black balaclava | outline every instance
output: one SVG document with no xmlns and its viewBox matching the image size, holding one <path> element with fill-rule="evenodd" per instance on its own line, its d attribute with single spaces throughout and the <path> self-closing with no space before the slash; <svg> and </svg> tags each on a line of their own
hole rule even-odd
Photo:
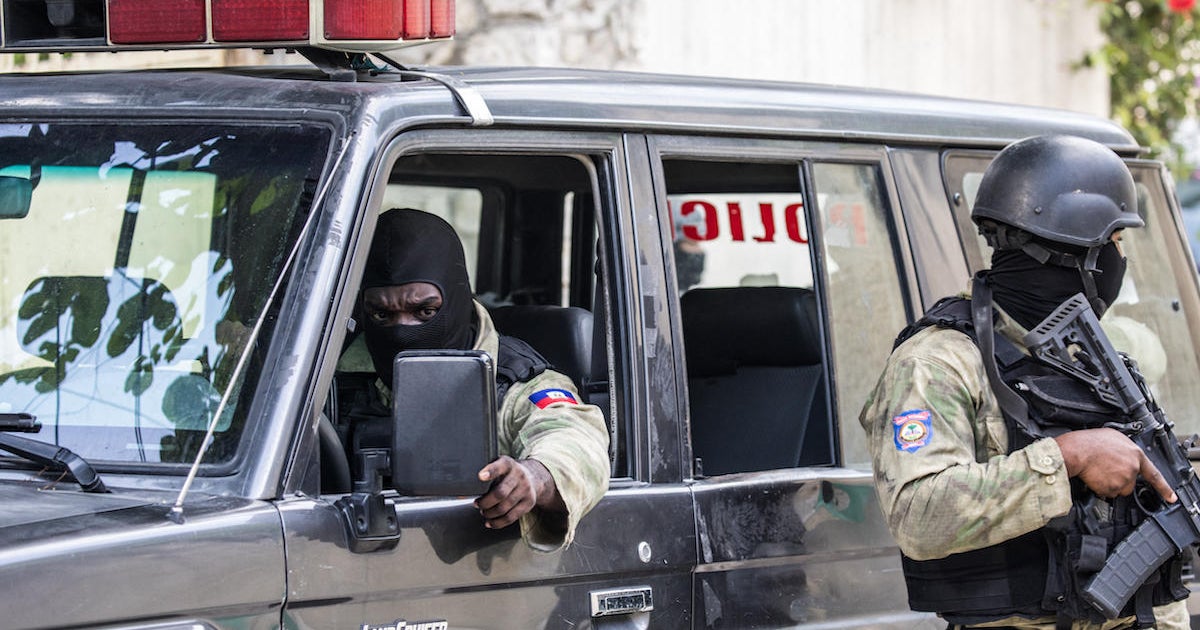
<svg viewBox="0 0 1200 630">
<path fill-rule="evenodd" d="M 1076 256 L 1079 266 L 1062 266 L 1051 263 L 1041 263 L 1019 249 L 994 250 L 991 269 L 988 274 L 988 282 L 992 289 L 995 302 L 1025 328 L 1032 329 L 1066 300 L 1077 293 L 1088 295 L 1083 274 L 1090 274 L 1095 286 L 1095 296 L 1088 296 L 1098 318 L 1113 303 L 1119 293 L 1126 268 L 1126 261 L 1114 243 L 1110 242 L 1100 247 L 1095 263 L 1096 270 L 1092 273 L 1084 269 L 1085 252 L 1081 249 Z"/>
<path fill-rule="evenodd" d="M 441 290 L 443 305 L 433 318 L 423 324 L 380 326 L 372 323 L 370 318 L 363 317 L 364 338 L 377 372 L 388 386 L 392 385 L 392 363 L 396 354 L 403 350 L 426 349 L 471 349 L 475 337 L 473 297 L 461 242 L 452 227 L 436 215 L 412 209 L 392 209 L 380 215 L 364 272 L 363 289 L 402 285 L 413 282 L 428 282 Z"/>
</svg>

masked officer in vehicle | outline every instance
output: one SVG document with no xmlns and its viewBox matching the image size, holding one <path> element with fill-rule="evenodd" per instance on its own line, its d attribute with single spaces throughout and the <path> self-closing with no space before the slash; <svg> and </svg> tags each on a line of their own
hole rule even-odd
<svg viewBox="0 0 1200 630">
<path fill-rule="evenodd" d="M 1085 294 L 1098 316 L 1115 301 L 1127 266 L 1119 242 L 1121 229 L 1142 227 L 1132 176 L 1119 157 L 1108 148 L 1087 139 L 1042 135 L 1013 143 L 998 155 L 983 176 L 971 216 L 993 249 L 992 268 L 978 275 L 969 294 L 943 300 L 903 332 L 859 419 L 870 438 L 877 494 L 900 550 L 912 608 L 939 613 L 952 627 L 1077 628 L 1189 627 L 1178 560 L 1154 574 L 1118 620 L 1107 620 L 1079 596 L 1073 567 L 1089 554 L 1064 541 L 1074 532 L 1072 505 L 1093 493 L 1110 512 L 1097 518 L 1118 521 L 1108 529 L 1114 539 L 1130 530 L 1119 523 L 1134 509 L 1131 494 L 1140 475 L 1165 501 L 1175 502 L 1176 495 L 1138 445 L 1114 428 L 1056 428 L 1051 406 L 1029 404 L 1029 415 L 1055 430 L 1029 433 L 1030 421 L 1016 421 L 988 375 L 1009 383 L 1015 369 L 1039 370 L 1020 340 L 1063 302 L 1077 293 Z M 1094 395 L 1086 389 L 1077 407 L 1095 409 Z M 971 302 L 988 304 L 979 318 L 972 320 Z M 982 352 L 979 340 L 992 340 L 992 352 Z"/>
<path fill-rule="evenodd" d="M 473 299 L 462 244 L 451 226 L 438 216 L 412 209 L 391 209 L 380 216 L 364 274 L 361 301 L 364 340 L 382 384 L 391 384 L 393 359 L 399 351 L 417 349 L 474 349 L 486 351 L 496 364 L 498 388 L 498 445 L 501 456 L 479 471 L 479 480 L 491 483 L 489 490 L 474 502 L 489 528 L 499 529 L 520 521 L 523 538 L 535 549 L 549 551 L 570 543 L 579 520 L 604 496 L 609 480 L 608 434 L 602 413 L 597 406 L 583 404 L 571 378 L 554 371 L 538 353 L 520 340 L 498 334 L 487 311 Z"/>
</svg>

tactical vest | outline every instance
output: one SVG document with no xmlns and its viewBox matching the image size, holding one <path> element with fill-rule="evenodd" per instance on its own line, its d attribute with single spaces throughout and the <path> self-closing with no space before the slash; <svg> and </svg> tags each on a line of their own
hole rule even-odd
<svg viewBox="0 0 1200 630">
<path fill-rule="evenodd" d="M 1103 615 L 1080 597 L 1080 591 L 1115 546 L 1145 518 L 1130 496 L 1108 501 L 1097 498 L 1076 479 L 1072 479 L 1072 510 L 1041 529 L 996 545 L 935 560 L 920 561 L 901 557 L 912 610 L 937 612 L 950 623 L 969 625 L 1016 615 L 1058 618 L 1058 627 L 1069 627 L 1073 618 L 1104 622 Z M 1016 419 L 1002 403 L 1011 453 L 1043 437 L 1051 437 L 1075 429 L 1098 427 L 1121 414 L 1118 410 L 1098 400 L 1086 385 L 1032 358 L 1004 336 L 992 331 L 993 356 L 1000 380 L 1023 399 L 1029 417 Z M 1182 560 L 1178 557 L 1153 574 L 1122 611 L 1120 616 L 1137 616 L 1139 628 L 1153 625 L 1153 606 L 1178 601 L 1189 594 L 1181 579 Z M 979 346 L 969 299 L 954 297 L 941 299 L 923 317 L 899 333 L 895 347 L 928 326 L 954 329 L 967 335 Z"/>
<path fill-rule="evenodd" d="M 496 398 L 497 406 L 501 405 L 508 390 L 513 384 L 520 382 L 526 382 L 552 367 L 540 354 L 525 342 L 517 338 L 501 335 L 499 339 L 499 347 L 496 360 Z"/>
<path fill-rule="evenodd" d="M 392 432 L 389 408 L 376 384 L 378 380 L 373 373 L 356 379 L 344 379 L 337 385 L 340 392 L 337 404 L 340 417 L 349 419 L 350 428 L 348 437 L 355 450 L 371 447 L 386 448 L 391 446 Z M 516 383 L 529 381 L 552 367 L 539 353 L 520 339 L 501 335 L 495 363 L 496 406 L 498 411 L 510 387 Z"/>
</svg>

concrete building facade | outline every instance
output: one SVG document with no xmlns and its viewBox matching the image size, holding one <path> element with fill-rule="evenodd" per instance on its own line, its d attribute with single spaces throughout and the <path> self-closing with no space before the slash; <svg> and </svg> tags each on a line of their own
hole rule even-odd
<svg viewBox="0 0 1200 630">
<path fill-rule="evenodd" d="M 1101 115 L 1108 115 L 1108 82 L 1102 70 L 1076 68 L 1085 53 L 1104 42 L 1092 0 L 730 0 L 457 0 L 457 38 L 403 50 L 393 56 L 405 64 L 527 65 L 601 68 L 798 81 L 871 87 L 1055 107 Z M 101 55 L 0 56 L 0 71 L 82 69 L 120 65 L 175 67 L 200 63 L 305 63 L 296 55 L 264 55 L 254 51 L 188 51 Z"/>
</svg>

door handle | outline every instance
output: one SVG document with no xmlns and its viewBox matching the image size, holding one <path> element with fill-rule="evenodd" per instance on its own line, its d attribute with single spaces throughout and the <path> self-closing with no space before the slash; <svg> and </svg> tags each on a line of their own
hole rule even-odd
<svg viewBox="0 0 1200 630">
<path fill-rule="evenodd" d="M 652 587 L 647 586 L 610 589 L 590 592 L 592 617 L 599 617 L 652 611 L 653 607 Z"/>
</svg>

